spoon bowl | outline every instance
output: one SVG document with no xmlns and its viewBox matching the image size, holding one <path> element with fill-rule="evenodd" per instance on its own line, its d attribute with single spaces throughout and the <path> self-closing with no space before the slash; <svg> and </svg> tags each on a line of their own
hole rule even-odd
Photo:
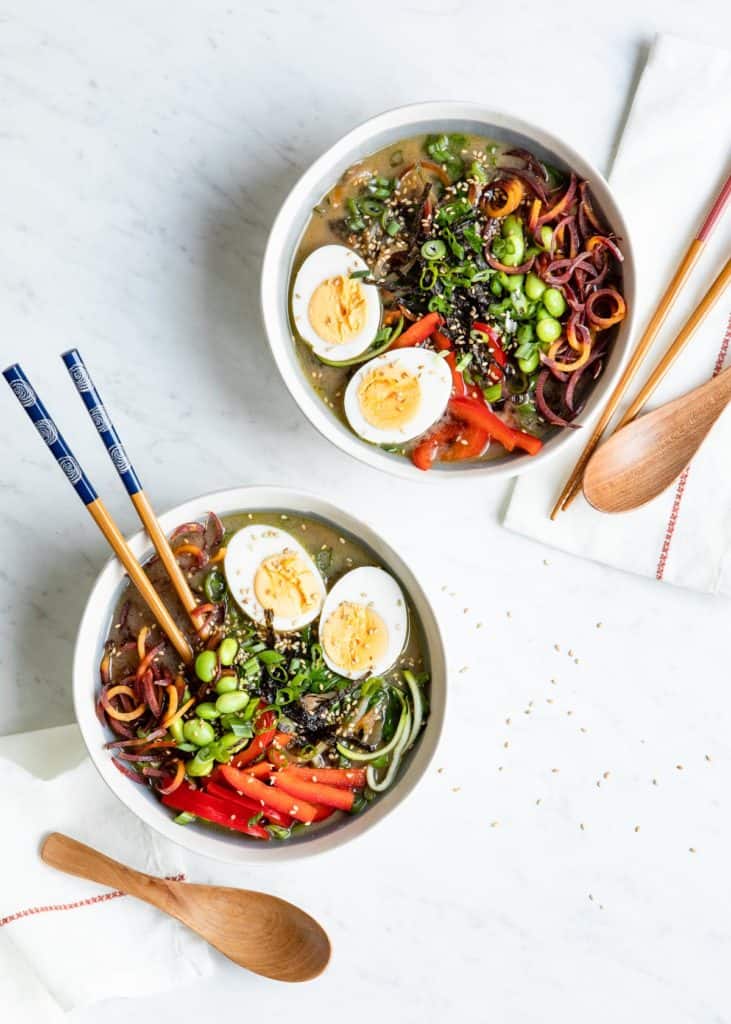
<svg viewBox="0 0 731 1024">
<path fill-rule="evenodd" d="M 583 476 L 583 488 L 586 499 L 598 511 L 610 513 L 625 512 L 641 506 L 656 497 L 672 484 L 688 465 L 731 399 L 731 366 L 705 384 L 633 421 L 618 431 L 598 449 L 589 462 Z"/>
<path fill-rule="evenodd" d="M 52 832 L 44 841 L 40 854 L 44 862 L 66 873 L 91 880 L 141 899 L 181 921 L 231 960 L 253 972 L 279 981 L 298 982 L 310 980 L 322 973 L 329 961 L 331 953 L 329 938 L 323 929 L 310 915 L 284 900 L 264 893 L 218 886 L 193 884 L 157 878 L 132 869 L 65 835 Z"/>
</svg>

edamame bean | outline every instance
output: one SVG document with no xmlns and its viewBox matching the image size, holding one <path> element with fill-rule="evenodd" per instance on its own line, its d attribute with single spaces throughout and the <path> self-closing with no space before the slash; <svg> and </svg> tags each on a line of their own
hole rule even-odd
<svg viewBox="0 0 731 1024">
<path fill-rule="evenodd" d="M 178 744 L 184 742 L 183 725 L 182 719 L 176 719 L 169 724 L 169 731 L 174 741 Z"/>
<path fill-rule="evenodd" d="M 543 304 L 553 318 L 557 318 L 564 314 L 566 310 L 566 303 L 563 295 L 558 289 L 553 287 L 546 289 L 542 297 Z"/>
<path fill-rule="evenodd" d="M 540 298 L 546 290 L 546 284 L 535 274 L 531 271 L 527 276 L 525 283 L 525 292 L 529 299 L 536 300 Z"/>
<path fill-rule="evenodd" d="M 546 309 L 540 304 L 536 312 L 536 320 L 539 321 L 545 319 L 550 318 L 550 315 Z"/>
<path fill-rule="evenodd" d="M 536 349 L 531 355 L 526 358 L 519 358 L 518 361 L 519 368 L 526 374 L 531 374 L 537 367 L 539 363 L 539 354 Z"/>
<path fill-rule="evenodd" d="M 248 704 L 249 698 L 247 693 L 243 691 L 235 691 L 222 694 L 216 699 L 216 707 L 219 712 L 223 714 L 229 714 L 239 712 Z"/>
<path fill-rule="evenodd" d="M 211 682 L 216 675 L 217 665 L 217 657 L 214 651 L 206 650 L 198 654 L 195 661 L 195 672 L 199 679 L 204 682 Z"/>
<path fill-rule="evenodd" d="M 520 265 L 523 261 L 525 245 L 522 235 L 515 234 L 508 236 L 505 240 L 505 254 L 502 259 L 503 264 L 511 267 Z"/>
<path fill-rule="evenodd" d="M 238 650 L 238 641 L 233 637 L 226 637 L 222 642 L 218 650 L 218 655 L 221 665 L 228 667 L 232 665 Z"/>
<path fill-rule="evenodd" d="M 191 777 L 196 777 L 207 776 L 212 772 L 215 762 L 212 748 L 204 748 L 196 753 L 193 759 L 186 764 L 186 773 Z"/>
<path fill-rule="evenodd" d="M 200 704 L 195 708 L 195 712 L 198 717 L 205 720 L 214 720 L 220 717 L 220 712 L 212 702 L 205 702 Z"/>
<path fill-rule="evenodd" d="M 561 332 L 561 324 L 555 319 L 549 316 L 538 321 L 536 325 L 536 333 L 540 341 L 548 343 L 552 343 L 560 338 Z"/>
<path fill-rule="evenodd" d="M 216 685 L 215 689 L 218 695 L 235 691 L 238 687 L 238 681 L 236 676 L 230 675 L 222 676 Z"/>
<path fill-rule="evenodd" d="M 497 276 L 494 276 L 490 282 L 489 288 L 491 293 L 495 296 L 499 298 L 502 294 L 503 289 Z"/>
<path fill-rule="evenodd" d="M 512 214 L 505 218 L 502 228 L 503 237 L 514 236 L 518 236 L 523 237 L 523 227 L 520 218 Z"/>
<path fill-rule="evenodd" d="M 185 723 L 183 729 L 185 739 L 197 746 L 204 747 L 212 743 L 215 739 L 215 732 L 212 726 L 207 722 L 201 719 L 197 718 Z"/>
</svg>

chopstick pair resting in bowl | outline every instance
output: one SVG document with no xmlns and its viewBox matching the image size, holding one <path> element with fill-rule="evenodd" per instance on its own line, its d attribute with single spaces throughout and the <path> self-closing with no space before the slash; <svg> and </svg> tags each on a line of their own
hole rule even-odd
<svg viewBox="0 0 731 1024">
<path fill-rule="evenodd" d="M 165 632 L 181 658 L 187 665 L 193 661 L 193 650 L 149 580 L 108 510 L 94 488 L 19 364 L 15 363 L 2 372 L 10 387 L 63 472 L 128 573 L 156 620 Z M 199 628 L 200 620 L 196 613 L 198 604 L 162 530 L 116 430 L 78 350 L 72 349 L 62 354 L 63 361 L 114 466 L 146 530 L 195 629 Z"/>
<path fill-rule="evenodd" d="M 192 499 L 157 520 L 80 355 L 74 351 L 63 355 L 66 366 L 146 529 L 126 542 L 20 366 L 3 371 L 11 389 L 115 552 L 92 589 L 78 634 L 72 675 L 76 716 L 95 767 L 118 798 L 136 815 L 169 838 L 196 852 L 233 862 L 300 857 L 334 847 L 373 826 L 400 803 L 422 777 L 436 749 L 444 714 L 446 675 L 444 649 L 435 615 L 413 572 L 377 533 L 348 513 L 315 496 L 273 487 L 244 487 Z"/>
</svg>

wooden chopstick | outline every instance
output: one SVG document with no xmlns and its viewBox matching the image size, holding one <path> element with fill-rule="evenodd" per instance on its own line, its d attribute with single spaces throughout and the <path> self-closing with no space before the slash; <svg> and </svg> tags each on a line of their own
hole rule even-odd
<svg viewBox="0 0 731 1024">
<path fill-rule="evenodd" d="M 69 482 L 75 490 L 122 564 L 155 618 L 167 635 L 184 662 L 189 665 L 194 657 L 190 646 L 128 545 L 109 512 L 101 500 L 67 444 L 47 410 L 18 363 L 4 369 L 3 374 L 16 397 L 33 423 Z"/>
<path fill-rule="evenodd" d="M 584 471 L 604 432 L 651 346 L 702 252 L 706 242 L 731 197 L 731 175 L 729 175 L 696 236 L 691 243 L 644 331 L 619 381 L 615 387 L 587 443 L 563 488 L 549 516 L 553 521 L 560 511 L 565 511 L 580 491 Z"/>
<path fill-rule="evenodd" d="M 662 380 L 686 345 L 695 331 L 705 318 L 731 281 L 731 257 L 712 284 L 675 339 L 658 362 L 637 396 L 625 412 L 612 432 L 615 433 L 634 419 L 642 409 L 656 388 Z"/>
<path fill-rule="evenodd" d="M 177 561 L 166 536 L 161 528 L 140 481 L 128 457 L 125 449 L 78 350 L 72 349 L 62 354 L 62 358 L 70 375 L 129 496 L 167 572 L 182 604 L 197 629 L 195 610 L 198 604 Z"/>
</svg>

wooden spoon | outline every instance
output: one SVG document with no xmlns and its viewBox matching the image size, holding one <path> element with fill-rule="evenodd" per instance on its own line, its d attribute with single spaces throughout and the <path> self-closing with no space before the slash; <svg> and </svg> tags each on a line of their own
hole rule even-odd
<svg viewBox="0 0 731 1024">
<path fill-rule="evenodd" d="M 628 511 L 649 502 L 672 484 L 690 462 L 731 399 L 731 366 L 705 384 L 633 421 L 618 431 L 598 449 L 589 462 L 583 476 L 583 488 L 586 499 L 596 510 L 612 513 Z"/>
<path fill-rule="evenodd" d="M 40 855 L 46 863 L 69 874 L 88 879 L 136 897 L 155 906 L 184 923 L 230 959 L 249 970 L 273 979 L 291 982 L 307 981 L 319 975 L 328 964 L 331 952 L 328 936 L 319 924 L 301 909 L 277 897 L 253 891 L 164 880 L 132 869 L 61 833 L 52 833 L 44 841 Z"/>
</svg>

